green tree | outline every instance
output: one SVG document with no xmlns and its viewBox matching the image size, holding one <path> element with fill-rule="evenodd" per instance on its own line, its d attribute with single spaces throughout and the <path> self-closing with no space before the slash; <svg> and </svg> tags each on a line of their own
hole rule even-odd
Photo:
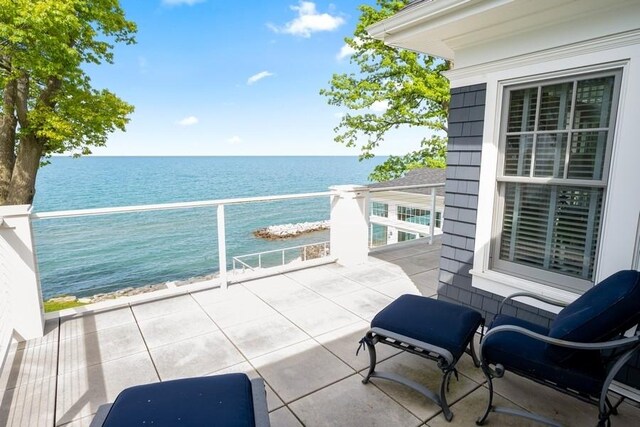
<svg viewBox="0 0 640 427">
<path fill-rule="evenodd" d="M 392 156 L 385 162 L 374 169 L 369 179 L 379 181 L 399 177 L 409 170 L 425 166 L 445 167 L 447 120 L 449 97 L 449 81 L 441 74 L 450 68 L 449 62 L 429 56 L 388 46 L 381 41 L 372 39 L 366 31 L 367 27 L 393 15 L 408 4 L 408 0 L 377 0 L 377 7 L 366 5 L 359 6 L 361 14 L 353 36 L 344 40 L 354 51 L 350 58 L 351 63 L 359 67 L 358 73 L 334 74 L 330 82 L 330 87 L 319 92 L 327 97 L 329 104 L 349 109 L 335 129 L 335 141 L 350 147 L 360 146 L 360 160 L 373 157 L 373 150 L 381 144 L 389 131 L 403 126 L 424 128 L 427 135 L 421 140 L 419 149 L 404 156 Z M 377 113 L 370 108 L 381 105 L 388 107 L 381 113 Z"/>
<path fill-rule="evenodd" d="M 106 143 L 107 135 L 117 129 L 123 130 L 134 108 L 107 90 L 93 88 L 85 69 L 87 64 L 113 63 L 113 43 L 134 43 L 135 24 L 126 19 L 118 0 L 0 0 L 0 94 L 2 98 L 0 110 L 0 204 L 29 204 L 33 199 L 38 168 L 54 153 L 89 154 L 92 146 L 102 146 Z"/>
</svg>

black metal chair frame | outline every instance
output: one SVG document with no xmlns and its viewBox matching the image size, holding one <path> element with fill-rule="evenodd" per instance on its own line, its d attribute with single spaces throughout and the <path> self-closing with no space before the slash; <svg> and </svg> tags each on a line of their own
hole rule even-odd
<svg viewBox="0 0 640 427">
<path fill-rule="evenodd" d="M 374 327 L 369 330 L 360 342 L 361 346 L 366 344 L 370 360 L 369 370 L 362 382 L 366 385 L 371 378 L 378 378 L 398 383 L 406 386 L 421 394 L 438 405 L 442 410 L 446 420 L 450 422 L 453 416 L 446 399 L 446 394 L 452 374 L 458 376 L 456 366 L 459 359 L 455 359 L 451 352 L 446 349 L 384 329 Z M 376 343 L 382 343 L 401 350 L 435 361 L 443 373 L 440 388 L 440 394 L 435 393 L 424 386 L 400 375 L 388 372 L 379 372 L 375 370 L 377 360 L 375 347 Z M 474 342 L 473 337 L 467 347 L 466 352 L 470 354 L 476 367 L 481 367 L 474 348 Z"/>
<path fill-rule="evenodd" d="M 636 332 L 634 336 L 596 343 L 586 343 L 561 340 L 539 334 L 522 327 L 507 325 L 502 325 L 487 331 L 480 346 L 480 366 L 487 380 L 489 391 L 489 401 L 484 414 L 476 421 L 476 425 L 483 425 L 490 412 L 494 412 L 522 417 L 551 426 L 561 426 L 557 422 L 541 415 L 512 408 L 493 406 L 493 378 L 500 378 L 504 376 L 505 370 L 503 366 L 497 363 L 493 369 L 484 358 L 483 346 L 485 341 L 489 336 L 505 332 L 519 333 L 546 343 L 562 347 L 583 350 L 603 351 L 604 350 L 621 351 L 610 365 L 602 388 L 599 396 L 592 396 L 559 386 L 546 380 L 534 377 L 527 373 L 516 370 L 509 370 L 513 373 L 598 407 L 599 411 L 598 427 L 610 426 L 610 415 L 616 415 L 618 406 L 626 399 L 622 395 L 616 403 L 612 404 L 608 397 L 609 388 L 617 373 L 640 347 L 640 327 L 636 325 Z M 519 292 L 504 298 L 497 311 L 500 315 L 506 302 L 519 297 L 526 297 L 538 300 L 559 307 L 566 307 L 565 303 L 538 295 L 525 292 Z"/>
</svg>

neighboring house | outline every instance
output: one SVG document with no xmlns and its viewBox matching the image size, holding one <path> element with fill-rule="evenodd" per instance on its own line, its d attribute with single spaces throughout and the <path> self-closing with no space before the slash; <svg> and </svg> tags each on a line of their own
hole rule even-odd
<svg viewBox="0 0 640 427">
<path fill-rule="evenodd" d="M 371 35 L 390 45 L 426 53 L 452 61 L 452 69 L 447 73 L 451 86 L 444 229 L 442 244 L 439 298 L 466 304 L 482 310 L 490 322 L 502 297 L 518 291 L 528 291 L 570 302 L 590 287 L 620 269 L 639 268 L 640 158 L 640 0 L 559 0 L 436 0 L 414 2 L 398 14 L 367 29 Z M 507 308 L 509 313 L 546 326 L 553 317 L 546 306 L 532 301 Z M 640 363 L 636 359 L 625 375 L 636 387 L 640 386 Z"/>
<path fill-rule="evenodd" d="M 430 235 L 432 200 L 432 188 L 396 188 L 411 186 L 441 184 L 445 182 L 445 169 L 422 168 L 409 171 L 404 177 L 369 185 L 370 189 L 374 191 L 370 196 L 370 247 L 381 246 L 426 237 Z M 442 233 L 442 220 L 444 208 L 444 191 L 441 187 L 436 189 L 436 207 L 434 236 Z M 379 191 L 384 189 L 389 189 L 389 191 Z"/>
</svg>

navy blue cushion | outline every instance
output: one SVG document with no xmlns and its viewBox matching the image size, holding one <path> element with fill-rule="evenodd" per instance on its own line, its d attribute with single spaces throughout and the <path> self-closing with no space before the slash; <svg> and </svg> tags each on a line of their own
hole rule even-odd
<svg viewBox="0 0 640 427">
<path fill-rule="evenodd" d="M 255 425 L 251 382 L 245 374 L 228 374 L 216 376 L 184 379 L 131 387 L 121 392 L 115 401 L 106 418 L 103 427 L 153 426 L 205 426 L 246 427 Z"/>
<path fill-rule="evenodd" d="M 631 270 L 617 272 L 595 286 L 561 311 L 551 325 L 549 333 L 549 337 L 578 342 L 598 342 L 610 340 L 640 322 L 640 272 Z M 576 350 L 548 345 L 547 351 L 552 359 L 559 363 L 568 364 L 575 359 Z"/>
<path fill-rule="evenodd" d="M 446 349 L 451 352 L 456 360 L 460 357 L 469 343 L 482 321 L 482 317 L 480 313 L 472 309 L 462 306 L 421 296 L 409 295 L 403 295 L 379 312 L 372 321 L 371 326 L 384 329 Z"/>
<path fill-rule="evenodd" d="M 554 383 L 561 387 L 571 389 L 594 396 L 598 396 L 600 392 L 606 376 L 599 352 L 595 351 L 580 351 L 579 357 L 569 367 L 561 366 L 551 359 L 546 351 L 546 343 L 515 332 L 502 332 L 486 337 L 482 347 L 485 359 L 490 363 L 503 365 L 507 371 L 511 371 Z M 521 327 L 546 336 L 549 330 L 541 326 L 513 317 L 505 315 L 497 315 L 492 323 L 491 328 L 503 325 L 512 325 Z"/>
</svg>

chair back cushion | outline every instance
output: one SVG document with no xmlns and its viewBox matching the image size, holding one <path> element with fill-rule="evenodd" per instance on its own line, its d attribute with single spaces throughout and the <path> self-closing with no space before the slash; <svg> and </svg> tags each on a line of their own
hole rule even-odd
<svg viewBox="0 0 640 427">
<path fill-rule="evenodd" d="M 551 325 L 549 332 L 549 337 L 570 341 L 590 343 L 606 341 L 618 336 L 640 322 L 640 271 L 626 270 L 614 274 L 595 286 L 561 311 Z M 558 363 L 567 363 L 574 356 L 580 356 L 580 351 L 552 345 L 548 345 L 546 350 L 550 358 Z"/>
</svg>

